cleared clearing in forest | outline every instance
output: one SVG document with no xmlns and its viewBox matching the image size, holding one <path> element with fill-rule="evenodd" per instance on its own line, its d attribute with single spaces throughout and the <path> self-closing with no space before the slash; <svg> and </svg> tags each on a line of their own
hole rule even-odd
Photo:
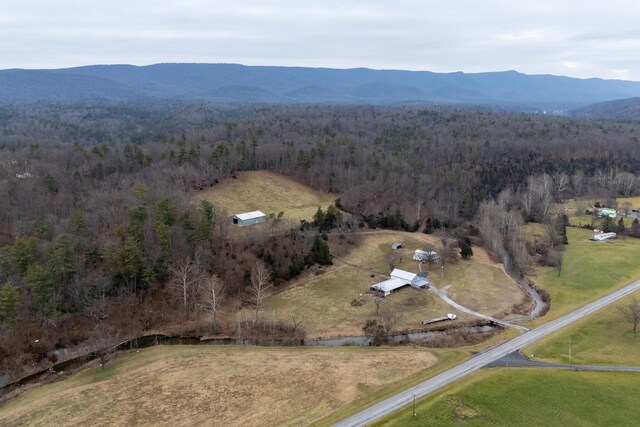
<svg viewBox="0 0 640 427">
<path fill-rule="evenodd" d="M 324 210 L 340 196 L 314 190 L 309 187 L 283 175 L 265 171 L 249 171 L 238 173 L 236 179 L 230 178 L 209 189 L 196 193 L 196 199 L 205 199 L 227 210 L 229 215 L 259 210 L 267 214 L 277 214 L 282 211 L 285 219 L 297 222 L 302 219 L 312 220 L 319 206 Z"/>
</svg>

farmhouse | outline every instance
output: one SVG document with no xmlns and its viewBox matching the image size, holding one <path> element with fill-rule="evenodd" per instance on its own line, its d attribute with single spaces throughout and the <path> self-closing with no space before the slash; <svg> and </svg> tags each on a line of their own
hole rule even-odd
<svg viewBox="0 0 640 427">
<path fill-rule="evenodd" d="M 611 239 L 615 239 L 618 235 L 614 232 L 610 232 L 606 233 L 603 233 L 594 235 L 590 240 L 595 241 L 602 241 Z"/>
<path fill-rule="evenodd" d="M 439 255 L 434 251 L 426 251 L 418 249 L 414 251 L 413 260 L 421 262 L 425 262 L 429 261 L 438 262 L 439 260 Z"/>
<path fill-rule="evenodd" d="M 260 211 L 252 211 L 254 212 L 243 213 L 235 215 L 231 218 L 233 223 L 242 226 L 246 226 L 265 222 L 267 218 L 266 214 Z"/>
<path fill-rule="evenodd" d="M 616 218 L 617 214 L 617 210 L 612 208 L 600 208 L 597 213 L 598 217 L 604 217 L 606 216 L 612 218 Z"/>
</svg>

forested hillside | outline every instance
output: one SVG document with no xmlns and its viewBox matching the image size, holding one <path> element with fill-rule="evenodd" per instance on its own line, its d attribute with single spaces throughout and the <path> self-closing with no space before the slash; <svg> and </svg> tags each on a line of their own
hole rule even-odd
<svg viewBox="0 0 640 427">
<path fill-rule="evenodd" d="M 573 115 L 580 117 L 607 119 L 629 120 L 640 121 L 640 97 L 632 98 L 594 104 L 574 110 Z"/>
<path fill-rule="evenodd" d="M 379 227 L 434 232 L 441 230 L 458 239 L 473 234 L 483 238 L 496 256 L 511 260 L 514 271 L 527 267 L 527 249 L 513 230 L 524 221 L 548 221 L 552 203 L 561 198 L 590 195 L 604 200 L 637 194 L 640 163 L 640 125 L 468 109 L 407 107 L 231 106 L 181 103 L 179 104 L 50 105 L 0 110 L 0 246 L 0 353 L 4 378 L 10 378 L 30 363 L 41 362 L 52 348 L 69 348 L 108 337 L 120 339 L 188 320 L 200 310 L 216 311 L 224 294 L 249 299 L 260 279 L 283 284 L 310 265 L 331 263 L 321 233 L 336 229 L 340 233 Z M 294 224 L 290 229 L 277 224 L 278 216 L 270 218 L 271 227 L 238 239 L 232 236 L 225 206 L 194 201 L 194 194 L 244 170 L 267 170 L 281 173 L 337 196 L 336 206 L 351 215 L 344 219 L 334 207 L 308 224 Z M 195 289 L 188 284 L 197 277 L 201 286 Z"/>
</svg>

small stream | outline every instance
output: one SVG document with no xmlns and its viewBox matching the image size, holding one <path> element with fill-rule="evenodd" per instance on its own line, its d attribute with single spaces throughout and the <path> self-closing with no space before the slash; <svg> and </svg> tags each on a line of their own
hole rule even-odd
<svg viewBox="0 0 640 427">
<path fill-rule="evenodd" d="M 122 351 L 150 347 L 158 345 L 235 345 L 281 347 L 306 346 L 326 346 L 330 347 L 353 346 L 373 346 L 373 338 L 365 336 L 350 336 L 322 339 L 270 339 L 238 338 L 227 337 L 221 338 L 208 338 L 159 335 L 148 335 L 127 340 L 119 344 L 116 349 Z M 395 334 L 390 336 L 389 343 L 396 344 L 403 344 L 416 343 L 427 346 L 435 339 L 448 335 L 462 335 L 493 332 L 501 327 L 493 325 L 483 325 L 446 329 Z M 97 358 L 97 353 L 89 353 L 56 364 L 50 369 L 44 369 L 8 383 L 0 384 L 0 396 L 4 395 L 11 387 L 23 385 L 37 379 L 46 373 L 67 371 Z"/>
<path fill-rule="evenodd" d="M 483 326 L 464 327 L 446 330 L 439 330 L 407 333 L 392 335 L 389 340 L 392 344 L 401 344 L 414 343 L 427 344 L 435 338 L 442 336 L 444 334 L 463 334 L 486 333 L 496 330 L 496 326 L 487 325 Z M 304 345 L 309 346 L 327 346 L 331 347 L 348 346 L 369 346 L 373 345 L 373 338 L 365 336 L 352 336 L 348 337 L 344 337 L 328 339 L 310 339 L 304 340 Z"/>
</svg>

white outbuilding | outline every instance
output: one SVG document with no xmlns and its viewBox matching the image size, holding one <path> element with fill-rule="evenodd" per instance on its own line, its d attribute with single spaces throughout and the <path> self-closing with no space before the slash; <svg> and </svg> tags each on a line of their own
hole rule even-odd
<svg viewBox="0 0 640 427">
<path fill-rule="evenodd" d="M 396 290 L 409 285 L 406 281 L 397 278 L 393 278 L 370 286 L 370 289 L 377 292 L 386 297 Z"/>
<path fill-rule="evenodd" d="M 232 223 L 242 226 L 246 226 L 265 222 L 267 219 L 267 215 L 260 211 L 249 212 L 245 213 L 237 214 L 232 217 Z"/>
<path fill-rule="evenodd" d="M 399 269 L 394 269 L 390 275 L 391 279 L 370 286 L 370 290 L 377 292 L 386 297 L 395 291 L 406 286 L 410 286 L 416 288 L 428 288 L 430 284 L 428 281 L 426 272 L 420 273 L 418 274 Z"/>
</svg>

